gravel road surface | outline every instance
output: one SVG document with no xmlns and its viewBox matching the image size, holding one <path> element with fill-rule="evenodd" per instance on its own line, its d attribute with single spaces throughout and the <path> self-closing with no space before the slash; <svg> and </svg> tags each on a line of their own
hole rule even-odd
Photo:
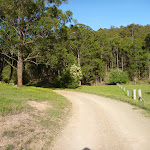
<svg viewBox="0 0 150 150">
<path fill-rule="evenodd" d="M 150 119 L 145 117 L 141 114 L 140 110 L 134 109 L 134 106 L 118 101 L 90 94 L 75 92 L 70 91 L 56 90 L 57 93 L 62 95 L 72 102 L 72 113 L 67 125 L 62 132 L 58 135 L 56 139 L 52 144 L 51 150 L 150 150 Z"/>
</svg>

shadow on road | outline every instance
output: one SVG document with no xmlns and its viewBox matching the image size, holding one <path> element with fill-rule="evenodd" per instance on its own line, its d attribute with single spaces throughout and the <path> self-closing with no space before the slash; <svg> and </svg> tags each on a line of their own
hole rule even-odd
<svg viewBox="0 0 150 150">
<path fill-rule="evenodd" d="M 92 149 L 86 148 L 82 149 L 85 150 L 90 150 Z"/>
</svg>

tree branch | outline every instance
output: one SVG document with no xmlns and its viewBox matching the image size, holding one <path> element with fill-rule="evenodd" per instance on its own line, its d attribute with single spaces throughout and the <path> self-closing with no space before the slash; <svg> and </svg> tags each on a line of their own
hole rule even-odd
<svg viewBox="0 0 150 150">
<path fill-rule="evenodd" d="M 31 53 L 26 57 L 28 58 L 24 59 L 24 62 L 34 58 L 40 57 L 39 55 L 38 57 L 39 53 L 37 55 L 33 56 L 30 55 L 33 53 Z M 31 57 L 30 58 L 30 56 L 31 56 Z"/>
<path fill-rule="evenodd" d="M 31 41 L 24 43 L 24 45 L 35 42 L 35 41 L 39 38 L 43 36 L 38 36 L 38 37 Z"/>
<path fill-rule="evenodd" d="M 31 60 L 26 60 L 26 62 L 29 61 L 27 62 L 31 62 L 37 65 L 41 64 L 42 63 L 38 63 Z"/>
<path fill-rule="evenodd" d="M 4 58 L 5 61 L 11 66 L 15 69 L 17 70 L 18 69 L 14 66 Z"/>
<path fill-rule="evenodd" d="M 4 53 L 1 53 L 0 51 L 0 53 L 13 60 L 18 61 L 16 59 Z"/>
</svg>

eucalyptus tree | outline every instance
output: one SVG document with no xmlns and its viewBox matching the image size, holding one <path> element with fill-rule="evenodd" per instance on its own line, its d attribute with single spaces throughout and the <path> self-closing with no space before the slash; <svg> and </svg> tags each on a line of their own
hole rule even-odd
<svg viewBox="0 0 150 150">
<path fill-rule="evenodd" d="M 148 77 L 150 81 L 150 35 L 149 33 L 145 39 L 145 48 L 146 52 L 145 59 L 147 63 L 146 67 L 147 66 L 146 68 L 148 69 L 146 69 L 148 73 Z"/>
<path fill-rule="evenodd" d="M 62 4 L 63 2 L 67 2 L 67 0 L 0 0 L 0 13 L 1 31 L 5 37 L 8 37 L 9 33 L 8 29 L 12 31 L 14 33 L 11 44 L 13 48 L 15 44 L 15 48 L 14 55 L 12 56 L 7 54 L 9 54 L 7 50 L 4 46 L 2 54 L 9 58 L 17 61 L 17 70 L 18 82 L 18 86 L 22 86 L 23 63 L 29 61 L 37 64 L 39 63 L 35 61 L 39 56 L 40 52 L 39 50 L 35 45 L 36 42 L 54 32 L 57 27 L 61 25 L 62 21 L 62 11 L 58 9 L 58 6 Z M 31 47 L 35 46 L 36 48 L 34 49 Z M 17 56 L 17 59 L 13 57 L 14 56 Z M 66 13 L 70 15 L 72 14 L 68 13 Z"/>
</svg>

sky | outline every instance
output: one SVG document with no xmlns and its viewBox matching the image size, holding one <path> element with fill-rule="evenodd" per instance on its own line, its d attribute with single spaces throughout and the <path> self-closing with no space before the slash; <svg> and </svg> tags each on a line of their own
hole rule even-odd
<svg viewBox="0 0 150 150">
<path fill-rule="evenodd" d="M 105 28 L 109 29 L 111 26 L 120 27 L 121 25 L 126 26 L 133 23 L 136 24 L 145 25 L 150 24 L 150 0 L 68 0 L 68 4 L 64 4 L 59 7 L 64 11 L 69 10 L 73 11 L 73 17 L 75 20 L 76 18 L 78 23 L 84 24 L 91 27 L 92 29 L 97 31 L 97 30 L 101 28 Z"/>
</svg>

